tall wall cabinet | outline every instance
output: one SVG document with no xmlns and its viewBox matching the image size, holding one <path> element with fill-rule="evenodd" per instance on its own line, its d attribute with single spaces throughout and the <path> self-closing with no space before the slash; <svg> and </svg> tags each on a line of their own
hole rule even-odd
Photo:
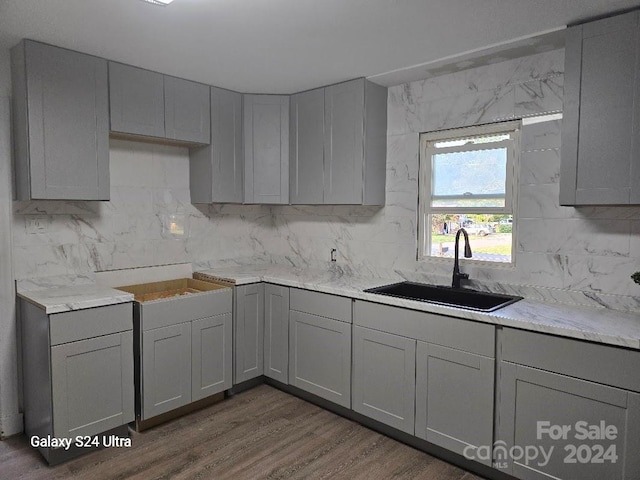
<svg viewBox="0 0 640 480">
<path fill-rule="evenodd" d="M 562 158 L 560 182 L 560 205 L 636 205 L 640 204 L 640 117 L 637 112 L 640 107 L 640 64 L 637 60 L 640 54 L 640 12 L 635 11 L 625 14 L 567 28 L 565 56 L 564 112 L 562 138 Z"/>
<path fill-rule="evenodd" d="M 338 204 L 383 205 L 385 198 L 386 141 L 387 119 L 387 89 L 361 78 L 355 80 L 293 95 L 291 99 L 291 128 L 290 141 L 291 164 L 290 188 L 292 204 Z"/>
<path fill-rule="evenodd" d="M 109 170 L 109 116 L 107 60 L 29 40 L 24 40 L 11 50 L 14 128 L 14 155 L 16 182 L 16 195 L 19 200 L 44 199 L 59 200 L 109 200 L 110 183 Z"/>
</svg>

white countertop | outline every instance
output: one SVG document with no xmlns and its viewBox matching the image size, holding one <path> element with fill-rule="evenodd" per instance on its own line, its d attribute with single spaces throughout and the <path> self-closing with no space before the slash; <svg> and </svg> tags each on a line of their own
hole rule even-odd
<svg viewBox="0 0 640 480">
<path fill-rule="evenodd" d="M 209 276 L 233 282 L 237 285 L 265 282 L 286 286 L 306 289 L 379 303 L 510 327 L 624 347 L 640 350 L 640 314 L 620 312 L 603 308 L 599 309 L 548 303 L 525 299 L 493 312 L 487 313 L 363 292 L 366 289 L 398 282 L 397 279 L 370 278 L 346 275 L 326 270 L 301 269 L 279 265 L 269 265 L 262 264 L 215 268 L 198 272 Z"/>
<path fill-rule="evenodd" d="M 89 285 L 79 285 L 67 287 L 56 287 L 37 290 L 30 290 L 18 288 L 17 295 L 21 298 L 43 309 L 46 314 L 51 314 L 128 302 L 133 301 L 134 295 L 129 293 L 98 285 L 91 284 Z"/>
</svg>

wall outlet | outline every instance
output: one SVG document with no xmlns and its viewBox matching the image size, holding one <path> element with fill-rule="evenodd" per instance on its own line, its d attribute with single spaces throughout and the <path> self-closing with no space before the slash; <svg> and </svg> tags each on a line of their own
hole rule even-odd
<svg viewBox="0 0 640 480">
<path fill-rule="evenodd" d="M 25 226 L 27 234 L 42 234 L 47 232 L 47 227 L 48 219 L 46 216 L 38 215 L 25 215 Z"/>
</svg>

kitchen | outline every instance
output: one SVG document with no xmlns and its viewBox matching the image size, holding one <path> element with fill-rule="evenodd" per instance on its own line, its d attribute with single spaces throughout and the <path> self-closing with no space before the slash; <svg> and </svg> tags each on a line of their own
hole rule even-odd
<svg viewBox="0 0 640 480">
<path fill-rule="evenodd" d="M 637 319 L 639 286 L 629 277 L 640 269 L 640 211 L 637 206 L 561 206 L 559 200 L 562 178 L 560 161 L 563 100 L 563 86 L 567 84 L 563 27 L 560 23 L 538 43 L 510 41 L 523 34 L 512 33 L 503 47 L 493 45 L 493 57 L 484 49 L 438 63 L 442 53 L 429 65 L 396 73 L 391 70 L 425 62 L 425 58 L 367 73 L 370 81 L 388 85 L 384 205 L 279 205 L 257 201 L 250 205 L 230 203 L 192 203 L 189 148 L 181 146 L 146 143 L 113 137 L 109 140 L 110 201 L 11 200 L 10 186 L 13 175 L 7 150 L 8 107 L 3 107 L 2 226 L 0 241 L 2 296 L 0 416 L 5 436 L 22 431 L 18 376 L 18 350 L 14 308 L 14 278 L 23 289 L 45 277 L 51 286 L 78 287 L 96 282 L 101 273 L 170 265 L 188 265 L 195 271 L 211 271 L 219 276 L 232 275 L 297 288 L 305 284 L 287 278 L 287 267 L 317 272 L 313 276 L 376 279 L 365 284 L 367 288 L 404 280 L 443 285 L 451 282 L 451 259 L 417 259 L 419 231 L 418 196 L 420 185 L 420 133 L 526 118 L 520 132 L 518 190 L 515 206 L 514 265 L 489 266 L 461 261 L 461 269 L 471 277 L 464 286 L 521 296 L 536 301 L 618 311 Z M 171 65 L 143 57 L 117 57 L 75 42 L 72 31 L 66 39 L 46 24 L 46 14 L 33 24 L 26 21 L 28 11 L 1 6 L 17 16 L 1 29 L 12 33 L 0 51 L 1 96 L 11 97 L 9 49 L 25 37 L 172 75 L 245 92 L 288 94 L 356 78 L 364 73 L 327 72 L 327 82 L 306 78 L 297 85 L 281 78 L 270 81 L 279 88 L 266 89 L 258 83 L 241 85 L 229 72 L 210 78 L 190 76 Z M 570 10 L 563 23 L 583 21 L 636 6 L 633 2 L 593 2 L 593 10 Z M 152 7 L 136 0 L 135 11 L 163 21 L 180 0 L 167 7 Z M 595 323 L 586 339 L 620 336 Z M 262 71 L 277 78 L 277 69 L 264 64 Z M 475 46 L 459 47 L 448 55 L 473 50 Z M 259 270 L 273 264 L 281 273 Z M 33 30 L 20 30 L 21 21 Z M 489 47 L 499 39 L 481 44 Z M 337 261 L 331 263 L 332 248 Z"/>
</svg>

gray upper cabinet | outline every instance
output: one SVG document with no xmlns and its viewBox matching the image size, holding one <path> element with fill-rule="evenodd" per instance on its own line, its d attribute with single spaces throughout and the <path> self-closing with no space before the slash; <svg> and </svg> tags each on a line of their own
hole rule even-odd
<svg viewBox="0 0 640 480">
<path fill-rule="evenodd" d="M 325 89 L 325 160 L 324 169 L 325 203 L 332 204 L 347 204 L 362 203 L 363 167 L 364 147 L 363 143 L 364 133 L 364 109 L 365 95 L 363 78 L 353 81 L 331 86 Z"/>
<path fill-rule="evenodd" d="M 291 109 L 290 120 L 291 124 L 290 145 L 290 199 L 292 204 L 324 204 L 324 184 L 323 180 L 324 170 L 324 111 L 325 97 L 324 88 L 296 94 L 291 97 Z"/>
<path fill-rule="evenodd" d="M 110 129 L 114 134 L 134 135 L 145 137 L 166 139 L 172 141 L 202 144 L 210 144 L 210 115 L 209 86 L 202 84 L 115 62 L 109 62 Z"/>
<path fill-rule="evenodd" d="M 179 78 L 164 75 L 165 128 L 165 134 L 168 139 L 195 143 L 210 144 L 210 87 L 206 85 Z"/>
<path fill-rule="evenodd" d="M 244 126 L 243 130 L 244 142 L 244 202 L 251 204 L 289 204 L 289 96 L 277 95 L 244 95 Z"/>
<path fill-rule="evenodd" d="M 298 94 L 292 97 L 291 120 L 291 204 L 330 204 L 385 205 L 387 105 L 387 89 L 363 79 L 362 78 Z"/>
<path fill-rule="evenodd" d="M 277 285 L 265 284 L 265 316 L 264 339 L 264 372 L 265 376 L 272 378 L 288 385 L 289 338 L 289 288 Z"/>
<path fill-rule="evenodd" d="M 211 108 L 211 142 L 206 147 L 190 148 L 190 187 L 192 203 L 243 203 L 243 168 L 244 158 L 242 152 L 242 94 L 212 86 L 210 90 Z"/>
<path fill-rule="evenodd" d="M 562 139 L 562 158 L 560 184 L 560 205 L 575 205 L 640 204 L 640 117 L 637 112 L 640 107 L 640 64 L 637 59 L 640 53 L 639 34 L 639 11 L 629 13 L 567 28 L 565 59 L 564 109 Z"/>
<path fill-rule="evenodd" d="M 164 138 L 165 134 L 164 79 L 162 74 L 127 65 L 109 61 L 110 128 L 112 132 Z"/>
<path fill-rule="evenodd" d="M 264 323 L 265 289 L 263 283 L 259 283 L 236 287 L 235 292 L 234 329 L 234 367 L 233 384 L 237 384 L 250 379 L 263 375 L 264 369 Z"/>
<path fill-rule="evenodd" d="M 416 372 L 416 340 L 381 332 L 361 327 L 353 326 L 353 382 L 352 386 L 353 410 L 376 420 L 413 435 L 414 429 Z"/>
<path fill-rule="evenodd" d="M 11 50 L 13 97 L 14 134 L 14 154 L 17 198 L 21 200 L 36 199 L 109 200 L 110 181 L 109 176 L 109 118 L 107 61 L 96 57 L 28 40 L 24 40 Z"/>
</svg>

